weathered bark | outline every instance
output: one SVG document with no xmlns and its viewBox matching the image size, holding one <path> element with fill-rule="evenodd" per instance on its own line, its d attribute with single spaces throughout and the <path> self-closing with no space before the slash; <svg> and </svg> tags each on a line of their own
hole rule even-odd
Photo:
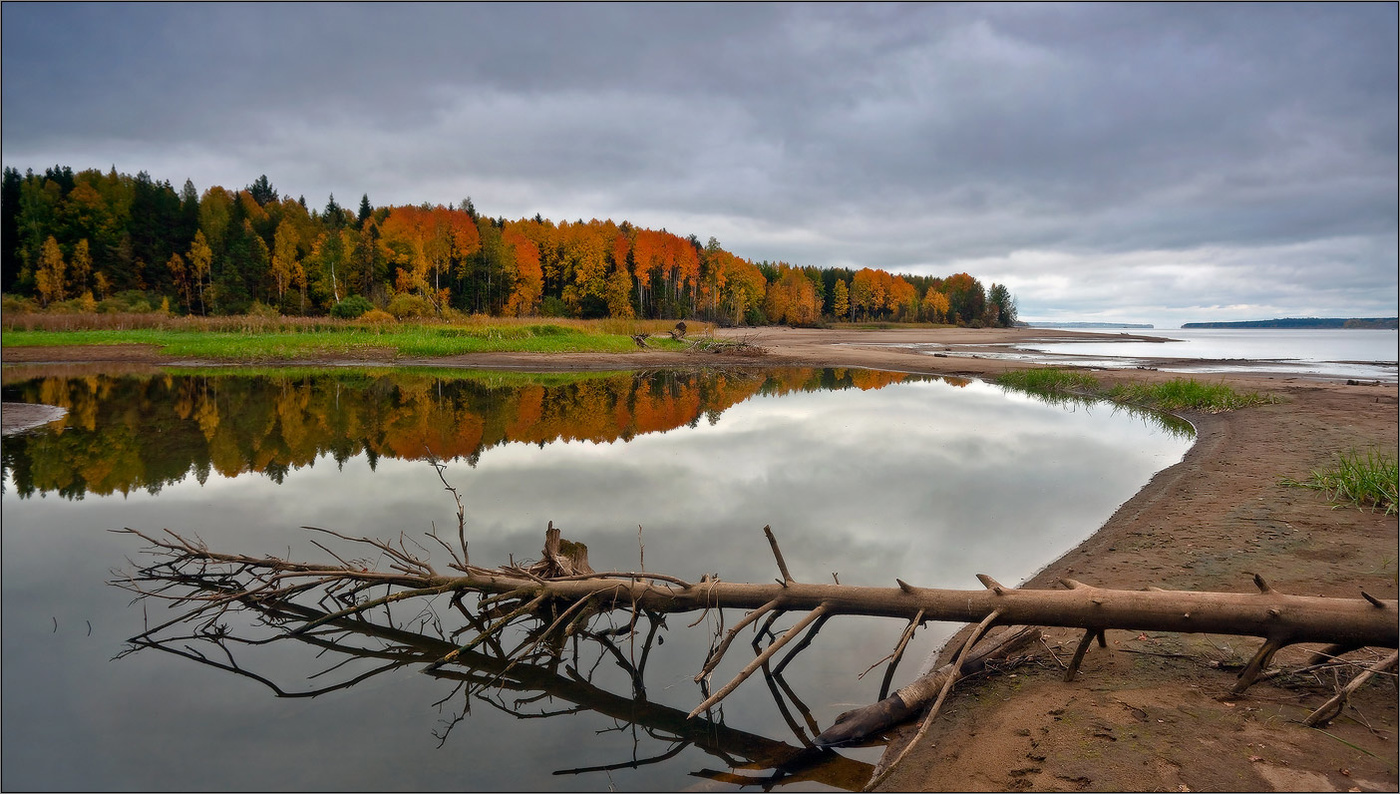
<svg viewBox="0 0 1400 794">
<path fill-rule="evenodd" d="M 993 611 L 1001 613 L 997 624 L 1073 627 L 1095 630 L 1114 629 L 1259 636 L 1283 645 L 1305 642 L 1347 643 L 1355 646 L 1397 647 L 1396 600 L 1347 599 L 1288 595 L 1270 589 L 1252 593 L 1101 589 L 1065 579 L 1066 590 L 1025 590 L 999 587 L 986 590 L 955 590 L 912 587 L 883 588 L 828 584 L 757 584 L 710 581 L 694 584 L 658 583 L 659 575 L 643 573 L 608 573 L 544 581 L 493 573 L 466 576 L 426 578 L 416 585 L 495 593 L 523 590 L 549 598 L 572 601 L 591 596 L 609 607 L 636 605 L 653 611 L 682 612 L 721 607 L 755 609 L 773 602 L 781 611 L 809 611 L 823 605 L 828 614 L 911 618 L 922 609 L 926 620 L 977 622 Z"/>
<path fill-rule="evenodd" d="M 588 550 L 586 544 L 562 539 L 561 531 L 550 522 L 548 526 L 541 560 L 528 570 L 532 575 L 545 579 L 591 574 L 595 573 L 588 561 Z"/>
</svg>

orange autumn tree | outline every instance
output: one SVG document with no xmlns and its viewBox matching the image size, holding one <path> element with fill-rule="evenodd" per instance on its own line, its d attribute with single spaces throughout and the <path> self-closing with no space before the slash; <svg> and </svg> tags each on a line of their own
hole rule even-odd
<svg viewBox="0 0 1400 794">
<path fill-rule="evenodd" d="M 512 253 L 515 269 L 510 293 L 504 311 L 511 316 L 528 316 L 538 313 L 543 292 L 543 272 L 541 268 L 539 247 L 530 239 L 523 234 L 516 224 L 508 224 L 502 233 L 502 241 Z"/>
<path fill-rule="evenodd" d="M 752 263 L 720 248 L 716 245 L 707 247 L 705 277 L 701 287 L 702 298 L 708 307 L 708 314 L 710 318 L 739 325 L 746 321 L 751 309 L 761 308 L 766 295 L 767 282 L 759 268 Z"/>
<path fill-rule="evenodd" d="M 701 298 L 701 255 L 696 242 L 662 230 L 637 229 L 633 235 L 631 253 L 632 271 L 636 284 L 639 307 L 643 316 L 656 317 L 677 317 L 694 316 L 699 309 Z"/>
<path fill-rule="evenodd" d="M 657 312 L 652 286 L 654 282 L 660 281 L 661 275 L 668 267 L 666 259 L 668 251 L 667 246 L 666 233 L 643 229 L 635 231 L 631 249 L 632 269 L 639 298 L 639 305 L 644 316 L 656 316 Z"/>
<path fill-rule="evenodd" d="M 617 230 L 613 233 L 612 254 L 612 265 L 609 271 L 606 290 L 606 300 L 609 316 L 619 318 L 631 318 L 635 316 L 632 297 L 632 275 L 629 265 L 631 241 L 627 234 L 622 229 L 612 226 L 609 220 L 609 228 Z"/>
<path fill-rule="evenodd" d="M 944 323 L 948 321 L 949 303 L 947 296 L 940 292 L 936 286 L 930 286 L 922 300 L 921 307 L 924 318 L 930 322 L 937 323 Z"/>
<path fill-rule="evenodd" d="M 700 264 L 699 251 L 691 240 L 670 234 L 668 242 L 671 252 L 671 271 L 669 281 L 672 297 L 672 305 L 677 309 L 676 316 L 684 316 L 683 308 L 685 294 L 689 295 L 689 314 L 693 315 L 697 307 L 697 289 L 700 273 Z"/>
<path fill-rule="evenodd" d="M 465 210 L 437 207 L 432 211 L 434 238 L 438 243 L 440 258 L 434 262 L 435 290 L 441 291 L 441 278 L 445 276 L 460 277 L 464 275 L 469 261 L 481 248 L 480 234 L 475 220 Z"/>
<path fill-rule="evenodd" d="M 947 296 L 949 304 L 949 316 L 952 322 L 964 324 L 979 321 L 985 306 L 985 292 L 982 285 L 976 278 L 964 272 L 946 278 L 940 290 Z"/>
<path fill-rule="evenodd" d="M 853 275 L 844 296 L 851 319 L 894 319 L 907 322 L 917 321 L 922 313 L 918 289 L 902 276 L 894 275 L 882 269 L 864 268 Z M 838 306 L 842 303 L 842 286 L 839 281 L 836 286 L 834 304 Z"/>
<path fill-rule="evenodd" d="M 779 262 L 779 279 L 767 287 L 764 310 L 769 322 L 793 325 L 812 325 L 821 317 L 821 306 L 817 296 L 815 284 L 799 269 L 784 262 Z"/>
<path fill-rule="evenodd" d="M 395 287 L 398 292 L 416 294 L 430 301 L 439 313 L 444 309 L 450 296 L 450 288 L 443 286 L 442 281 L 460 273 L 466 262 L 480 247 L 480 237 L 475 222 L 466 211 L 438 206 L 434 207 L 406 206 L 392 208 L 380 227 L 381 239 L 391 252 L 391 264 L 396 267 Z"/>
<path fill-rule="evenodd" d="M 396 207 L 391 209 L 388 215 L 380 226 L 381 240 L 390 252 L 390 263 L 395 269 L 395 290 L 402 293 L 413 292 L 422 295 L 428 290 L 427 278 L 429 267 L 427 244 L 429 235 L 427 213 L 419 207 Z"/>
<path fill-rule="evenodd" d="M 920 303 L 916 288 L 902 277 L 892 275 L 886 293 L 886 307 L 897 319 L 907 322 L 914 322 L 918 320 Z"/>
<path fill-rule="evenodd" d="M 858 316 L 868 319 L 874 316 L 883 309 L 885 300 L 885 291 L 879 276 L 879 272 L 870 268 L 864 268 L 853 275 L 849 291 L 849 298 L 853 317 Z"/>
<path fill-rule="evenodd" d="M 579 316 L 600 316 L 606 312 L 608 280 L 611 256 L 611 238 L 603 224 L 595 220 L 588 224 L 562 222 L 558 228 L 558 248 L 564 285 L 561 297 L 570 311 Z"/>
</svg>

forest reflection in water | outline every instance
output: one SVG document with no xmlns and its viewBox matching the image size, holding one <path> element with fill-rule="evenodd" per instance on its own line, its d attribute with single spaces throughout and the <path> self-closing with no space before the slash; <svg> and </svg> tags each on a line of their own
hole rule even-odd
<svg viewBox="0 0 1400 794">
<path fill-rule="evenodd" d="M 127 639 L 174 616 L 148 603 L 136 610 L 106 581 L 141 545 L 104 528 L 184 531 L 223 551 L 327 559 L 297 527 L 310 524 L 382 539 L 455 526 L 454 507 L 426 458 L 447 460 L 446 476 L 463 494 L 472 560 L 491 565 L 536 556 L 549 520 L 589 547 L 594 567 L 671 572 L 693 580 L 714 571 L 729 581 L 769 581 L 775 573 L 760 527 L 772 523 L 798 579 L 889 585 L 896 575 L 924 586 L 975 587 L 974 572 L 1018 582 L 1083 538 L 1189 443 L 1189 428 L 1096 405 L 1048 405 L 980 383 L 856 370 L 613 373 L 544 376 L 454 371 L 169 372 L 138 376 L 35 376 L 7 367 L 4 398 L 65 406 L 67 426 L 4 441 L 4 782 L 6 788 L 371 788 L 385 790 L 461 788 L 498 789 L 676 789 L 697 775 L 713 786 L 859 788 L 880 748 L 822 752 L 806 744 L 841 711 L 877 698 L 880 674 L 858 675 L 889 652 L 902 627 L 894 621 L 835 620 L 779 681 L 745 683 L 714 721 L 682 719 L 703 697 L 694 681 L 720 616 L 672 616 L 664 630 L 641 617 L 636 636 L 601 623 L 582 642 L 511 667 L 484 648 L 468 664 L 417 675 L 451 638 L 448 605 L 267 643 L 276 626 L 308 615 L 252 610 L 212 633 L 182 624 L 130 646 Z M 920 632 L 894 685 L 913 676 L 919 659 L 947 632 L 935 623 Z M 124 646 L 171 651 L 130 653 L 108 663 Z"/>
<path fill-rule="evenodd" d="M 255 471 L 280 483 L 290 470 L 310 466 L 327 454 L 339 464 L 363 453 L 373 467 L 382 455 L 405 460 L 464 460 L 474 466 L 484 450 L 507 443 L 610 442 L 714 420 L 727 408 L 757 394 L 778 395 L 792 391 L 875 389 L 913 376 L 868 370 L 790 369 L 760 374 L 716 371 L 704 375 L 665 370 L 639 377 L 632 373 L 529 375 L 495 372 L 365 371 L 335 374 L 313 369 L 242 374 L 218 370 L 116 378 L 47 376 L 24 380 L 7 373 L 6 400 L 59 406 L 69 412 L 55 427 L 75 432 L 42 435 L 15 445 L 3 460 L 21 495 L 51 491 L 67 497 L 147 490 L 153 493 L 192 474 L 202 483 L 214 472 L 228 478 Z"/>
</svg>

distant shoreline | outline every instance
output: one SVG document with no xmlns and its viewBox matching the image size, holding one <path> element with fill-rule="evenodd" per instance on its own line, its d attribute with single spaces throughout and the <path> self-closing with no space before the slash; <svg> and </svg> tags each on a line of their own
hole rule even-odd
<svg viewBox="0 0 1400 794">
<path fill-rule="evenodd" d="M 1394 330 L 1400 327 L 1400 319 L 1393 317 L 1388 318 L 1289 318 L 1248 321 L 1183 323 L 1181 329 L 1257 328 L 1312 329 L 1385 329 Z"/>
</svg>

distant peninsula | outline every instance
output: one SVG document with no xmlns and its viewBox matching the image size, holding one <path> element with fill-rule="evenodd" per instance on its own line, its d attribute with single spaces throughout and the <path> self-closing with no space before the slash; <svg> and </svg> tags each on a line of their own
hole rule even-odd
<svg viewBox="0 0 1400 794">
<path fill-rule="evenodd" d="M 1355 329 L 1397 329 L 1397 316 L 1388 318 L 1289 318 L 1265 320 L 1225 322 L 1205 322 L 1183 323 L 1181 328 L 1273 328 L 1296 329 L 1330 329 L 1334 328 Z"/>
<path fill-rule="evenodd" d="M 1038 328 L 1117 328 L 1140 329 L 1154 329 L 1153 324 L 1116 323 L 1100 322 L 1027 322 L 1024 326 Z"/>
</svg>

